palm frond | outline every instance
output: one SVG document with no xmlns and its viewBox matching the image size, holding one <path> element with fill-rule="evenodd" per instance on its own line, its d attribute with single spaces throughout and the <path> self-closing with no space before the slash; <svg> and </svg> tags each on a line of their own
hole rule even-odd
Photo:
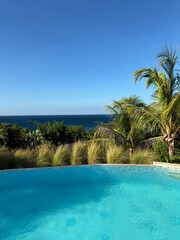
<svg viewBox="0 0 180 240">
<path fill-rule="evenodd" d="M 164 137 L 165 136 L 156 136 L 158 137 L 154 137 L 146 139 L 142 141 L 141 140 L 139 144 L 142 144 L 147 147 L 152 147 L 153 144 L 159 141 L 163 141 Z"/>
<path fill-rule="evenodd" d="M 119 112 L 115 109 L 114 108 L 114 107 L 107 105 L 106 107 L 109 111 L 109 113 L 110 111 L 112 115 L 113 114 L 117 115 L 118 113 Z"/>
<path fill-rule="evenodd" d="M 180 112 L 180 94 L 176 94 L 178 95 L 174 96 L 170 103 L 167 107 L 162 114 L 163 116 L 163 118 L 165 118 L 169 117 L 170 113 L 171 115 L 173 111 L 177 111 Z"/>
<path fill-rule="evenodd" d="M 114 140 L 119 143 L 124 144 L 126 140 L 125 136 L 116 129 L 113 127 L 112 123 L 107 123 L 109 124 L 102 124 L 98 126 L 95 132 L 94 137 L 96 139 L 102 139 L 102 138 Z"/>
<path fill-rule="evenodd" d="M 138 123 L 139 123 L 145 120 L 147 122 L 152 122 L 154 126 L 158 125 L 158 126 L 162 125 L 161 119 L 159 115 L 160 115 L 157 110 L 153 108 L 154 107 L 150 105 L 150 106 L 143 108 L 136 108 L 136 112 L 135 117 Z"/>
<path fill-rule="evenodd" d="M 151 76 L 152 72 L 152 68 L 143 68 L 139 70 L 138 70 L 133 73 L 134 81 L 136 82 L 142 80 L 144 78 L 149 78 Z"/>
<path fill-rule="evenodd" d="M 176 49 L 174 50 L 165 46 L 162 50 L 157 56 L 157 58 L 159 58 L 160 62 L 159 60 L 160 65 L 164 70 L 170 79 L 171 79 L 174 73 L 174 68 L 177 62 L 177 51 Z"/>
</svg>

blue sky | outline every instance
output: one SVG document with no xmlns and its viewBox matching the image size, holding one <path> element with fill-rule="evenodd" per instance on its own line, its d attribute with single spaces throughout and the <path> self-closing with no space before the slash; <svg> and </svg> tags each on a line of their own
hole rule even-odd
<svg viewBox="0 0 180 240">
<path fill-rule="evenodd" d="M 174 48 L 179 46 L 180 36 L 179 26 L 180 22 L 180 0 L 53 0 L 0 0 L 0 115 L 57 114 L 86 114 L 107 113 L 105 105 L 110 105 L 113 100 L 117 100 L 124 96 L 135 94 L 139 95 L 145 102 L 150 103 L 151 90 L 146 90 L 143 82 L 134 85 L 132 74 L 135 70 L 144 67 L 151 67 L 158 63 L 155 57 L 165 44 Z"/>
</svg>

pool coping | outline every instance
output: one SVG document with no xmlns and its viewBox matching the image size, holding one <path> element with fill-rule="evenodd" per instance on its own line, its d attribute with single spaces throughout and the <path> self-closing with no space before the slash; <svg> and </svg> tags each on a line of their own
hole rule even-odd
<svg viewBox="0 0 180 240">
<path fill-rule="evenodd" d="M 180 164 L 174 163 L 159 162 L 153 162 L 153 166 L 165 167 L 170 168 L 174 168 L 180 170 Z"/>
<path fill-rule="evenodd" d="M 0 169 L 0 172 L 11 171 L 29 170 L 51 169 L 66 168 L 82 167 L 86 167 L 90 166 L 88 167 L 95 166 L 106 166 L 104 167 L 112 166 L 116 166 L 135 167 L 139 166 L 140 167 L 153 167 L 153 165 L 151 164 L 84 164 L 80 165 L 67 165 L 57 166 L 41 167 L 25 168 L 20 168 L 4 169 Z"/>
<path fill-rule="evenodd" d="M 64 168 L 77 167 L 100 166 L 106 166 L 104 167 L 112 166 L 116 166 L 133 167 L 165 167 L 173 169 L 177 169 L 180 170 L 180 164 L 169 163 L 159 162 L 153 162 L 153 164 L 93 164 L 75 165 L 57 166 L 43 167 L 25 168 L 21 168 L 5 169 L 1 170 L 0 168 L 0 172 L 11 171 L 29 170 L 52 169 Z"/>
</svg>

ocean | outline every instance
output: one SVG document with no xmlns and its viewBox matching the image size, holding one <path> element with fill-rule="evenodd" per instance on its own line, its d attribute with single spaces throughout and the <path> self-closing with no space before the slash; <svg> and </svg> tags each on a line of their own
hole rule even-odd
<svg viewBox="0 0 180 240">
<path fill-rule="evenodd" d="M 33 122 L 37 122 L 42 124 L 45 123 L 49 122 L 53 123 L 55 121 L 60 121 L 58 122 L 64 121 L 64 124 L 67 125 L 78 125 L 83 126 L 85 130 L 86 130 L 94 129 L 97 125 L 97 124 L 101 122 L 106 123 L 112 120 L 112 117 L 109 115 L 45 115 L 37 116 L 39 115 L 34 115 L 32 116 L 0 116 L 0 123 L 5 123 L 16 124 L 23 127 L 31 129 L 34 129 Z"/>
</svg>

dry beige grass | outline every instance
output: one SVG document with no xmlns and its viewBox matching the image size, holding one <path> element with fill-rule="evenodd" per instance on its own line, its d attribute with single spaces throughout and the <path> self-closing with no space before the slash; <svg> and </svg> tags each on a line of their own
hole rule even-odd
<svg viewBox="0 0 180 240">
<path fill-rule="evenodd" d="M 52 165 L 54 166 L 69 165 L 71 164 L 71 153 L 70 148 L 66 145 L 60 145 L 56 150 L 56 151 L 53 157 Z"/>
<path fill-rule="evenodd" d="M 78 141 L 80 142 L 76 142 L 73 146 L 72 153 L 71 162 L 74 166 L 75 165 L 87 164 L 87 145 L 85 143 Z"/>
<path fill-rule="evenodd" d="M 112 164 L 120 164 L 129 163 L 129 157 L 127 152 L 121 147 L 114 144 L 114 145 L 109 146 L 107 150 L 107 163 Z"/>
</svg>

